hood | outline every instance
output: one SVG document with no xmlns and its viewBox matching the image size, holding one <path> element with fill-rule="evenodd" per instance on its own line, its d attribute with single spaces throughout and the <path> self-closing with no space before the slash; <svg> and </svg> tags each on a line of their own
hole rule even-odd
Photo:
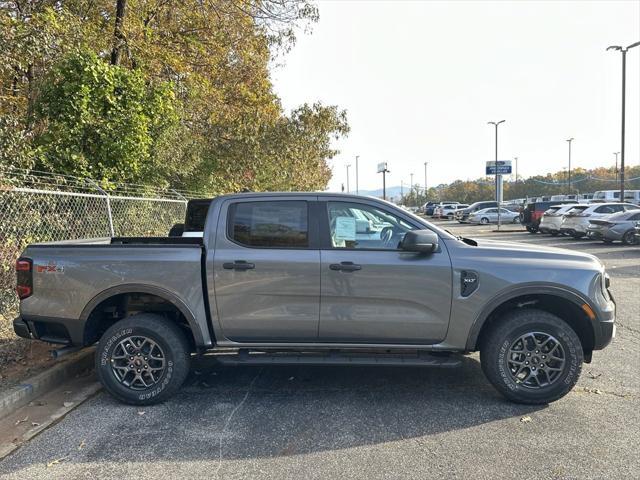
<svg viewBox="0 0 640 480">
<path fill-rule="evenodd" d="M 602 269 L 603 265 L 596 256 L 589 254 L 561 248 L 540 246 L 530 244 L 489 240 L 474 238 L 477 243 L 477 248 L 481 249 L 487 252 L 495 250 L 497 256 L 505 258 L 531 259 L 555 261 L 577 262 L 583 264 L 591 264 L 598 269 Z"/>
</svg>

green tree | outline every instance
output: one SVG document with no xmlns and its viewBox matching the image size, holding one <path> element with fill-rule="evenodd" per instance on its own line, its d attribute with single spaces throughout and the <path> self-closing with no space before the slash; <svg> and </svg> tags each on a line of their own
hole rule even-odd
<svg viewBox="0 0 640 480">
<path fill-rule="evenodd" d="M 41 149 L 37 164 L 41 168 L 55 171 L 72 172 L 76 175 L 104 179 L 115 179 L 133 182 L 164 182 L 164 168 L 151 155 L 154 144 L 166 131 L 178 122 L 171 85 L 164 82 L 148 86 L 142 73 L 107 64 L 93 53 L 80 51 L 67 56 L 48 73 L 35 106 L 34 120 L 41 125 L 42 132 L 35 137 L 35 144 Z"/>
</svg>

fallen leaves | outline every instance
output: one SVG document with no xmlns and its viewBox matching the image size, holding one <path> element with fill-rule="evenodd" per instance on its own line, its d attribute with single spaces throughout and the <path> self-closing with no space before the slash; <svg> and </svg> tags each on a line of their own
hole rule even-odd
<svg viewBox="0 0 640 480">
<path fill-rule="evenodd" d="M 27 415 L 24 419 L 20 419 L 15 422 L 15 424 L 16 426 L 27 421 L 29 417 Z"/>
<path fill-rule="evenodd" d="M 52 466 L 60 464 L 62 462 L 67 458 L 68 458 L 68 455 L 66 455 L 66 456 L 55 459 L 50 462 L 47 463 L 47 468 L 51 468 Z"/>
<path fill-rule="evenodd" d="M 530 416 L 524 416 L 520 418 L 520 422 L 523 423 L 530 423 L 532 420 Z"/>
</svg>

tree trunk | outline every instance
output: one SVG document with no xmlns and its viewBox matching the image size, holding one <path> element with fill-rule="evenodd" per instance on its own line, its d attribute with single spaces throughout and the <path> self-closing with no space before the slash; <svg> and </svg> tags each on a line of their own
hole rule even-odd
<svg viewBox="0 0 640 480">
<path fill-rule="evenodd" d="M 123 31 L 124 20 L 126 11 L 126 6 L 127 0 L 117 0 L 116 5 L 116 12 L 114 32 L 114 37 L 113 48 L 111 54 L 111 65 L 118 65 L 120 62 L 122 48 L 125 42 L 125 39 Z"/>
</svg>

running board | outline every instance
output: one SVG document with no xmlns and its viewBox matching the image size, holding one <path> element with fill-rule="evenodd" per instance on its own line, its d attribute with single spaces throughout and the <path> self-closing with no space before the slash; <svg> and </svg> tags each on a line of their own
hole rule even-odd
<svg viewBox="0 0 640 480">
<path fill-rule="evenodd" d="M 385 366 L 406 366 L 441 367 L 448 368 L 460 366 L 462 362 L 461 356 L 454 354 L 436 354 L 428 352 L 418 352 L 413 354 L 365 353 L 367 354 L 335 351 L 327 353 L 312 352 L 308 353 L 278 352 L 274 353 L 256 352 L 242 349 L 236 353 L 228 354 L 214 354 L 216 360 L 226 365 L 353 365 L 370 366 L 374 365 Z"/>
</svg>

